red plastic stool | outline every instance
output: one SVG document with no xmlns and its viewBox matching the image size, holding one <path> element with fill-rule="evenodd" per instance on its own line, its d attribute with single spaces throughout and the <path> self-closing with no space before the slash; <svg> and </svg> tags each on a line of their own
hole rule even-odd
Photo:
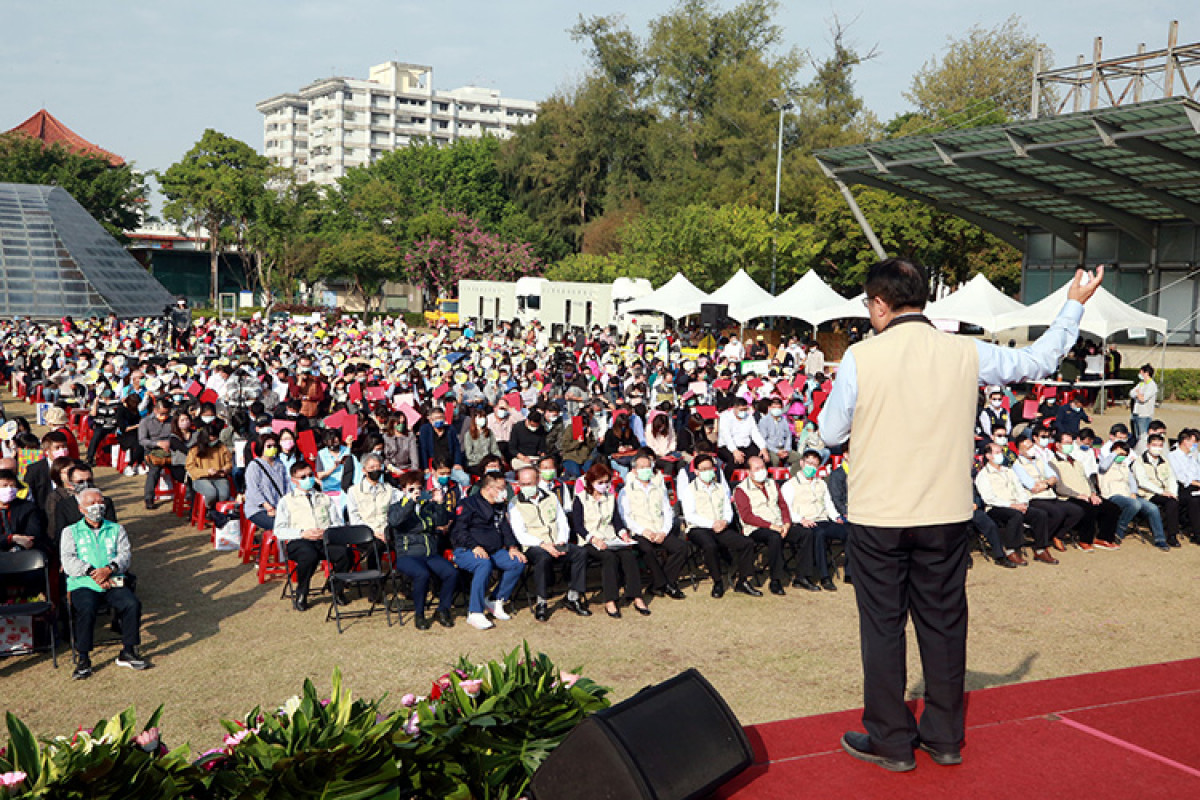
<svg viewBox="0 0 1200 800">
<path fill-rule="evenodd" d="M 160 476 L 154 490 L 154 499 L 156 502 L 160 499 L 173 499 L 175 494 L 173 479 L 164 471 Z"/>
<path fill-rule="evenodd" d="M 219 501 L 215 504 L 215 512 L 223 514 L 231 518 L 235 516 L 240 516 L 240 508 L 236 502 L 231 500 Z M 210 529 L 210 543 L 215 546 L 216 526 L 215 522 L 209 522 L 205 519 L 205 523 Z"/>
<path fill-rule="evenodd" d="M 188 515 L 187 500 L 187 485 L 181 482 L 174 483 L 172 511 L 178 518 L 186 518 Z"/>
<path fill-rule="evenodd" d="M 202 530 L 208 525 L 207 520 L 207 506 L 206 501 L 201 494 L 195 492 L 192 508 L 190 523 L 198 530 Z"/>
<path fill-rule="evenodd" d="M 45 402 L 44 397 L 44 393 L 43 388 L 40 384 L 35 388 L 31 402 L 35 404 Z"/>
<path fill-rule="evenodd" d="M 258 583 L 261 584 L 273 578 L 280 577 L 286 578 L 288 574 L 288 566 L 280 557 L 280 549 L 278 541 L 273 532 L 264 530 L 259 552 L 257 575 Z"/>
</svg>

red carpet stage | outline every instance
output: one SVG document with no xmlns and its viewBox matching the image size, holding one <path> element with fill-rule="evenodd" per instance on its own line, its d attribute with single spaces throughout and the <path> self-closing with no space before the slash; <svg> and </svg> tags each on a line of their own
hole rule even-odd
<svg viewBox="0 0 1200 800">
<path fill-rule="evenodd" d="M 846 730 L 861 730 L 860 709 L 765 724 L 746 728 L 756 753 L 755 764 L 716 795 L 724 800 L 778 800 L 813 797 L 886 798 L 890 800 L 945 798 L 1087 798 L 1093 800 L 1140 798 L 1200 798 L 1200 658 L 1147 666 L 973 691 L 968 694 L 963 765 L 952 767 L 936 766 L 924 752 L 916 753 L 917 770 L 896 775 L 850 757 L 840 750 L 839 739 Z"/>
</svg>

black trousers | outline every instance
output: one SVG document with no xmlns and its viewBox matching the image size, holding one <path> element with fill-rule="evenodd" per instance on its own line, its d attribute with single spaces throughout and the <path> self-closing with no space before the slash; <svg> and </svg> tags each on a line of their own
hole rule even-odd
<svg viewBox="0 0 1200 800">
<path fill-rule="evenodd" d="M 115 612 L 120 623 L 123 646 L 127 649 L 140 645 L 140 626 L 141 604 L 134 592 L 125 586 L 98 592 L 88 588 L 76 589 L 69 594 L 74 618 L 75 651 L 81 656 L 88 656 L 93 646 L 93 630 L 100 607 L 105 602 Z"/>
<path fill-rule="evenodd" d="M 1200 490 L 1190 485 L 1179 484 L 1178 496 L 1181 508 L 1181 522 L 1186 521 L 1186 530 L 1194 541 L 1200 541 Z"/>
<path fill-rule="evenodd" d="M 1110 542 L 1114 541 L 1117 524 L 1120 514 L 1120 508 L 1107 499 L 1103 499 L 1099 504 L 1093 504 L 1086 500 L 1077 498 L 1070 498 L 1067 502 L 1081 510 L 1082 516 L 1077 528 L 1079 541 L 1085 543 L 1093 543 L 1097 538 Z"/>
<path fill-rule="evenodd" d="M 659 544 L 655 544 L 640 536 L 635 537 L 636 546 L 643 555 L 651 573 L 652 587 L 656 590 L 662 590 L 668 585 L 676 585 L 687 557 L 687 543 L 673 531 Z M 665 563 L 660 563 L 656 553 L 660 550 L 666 554 Z"/>
<path fill-rule="evenodd" d="M 965 522 L 907 528 L 884 528 L 850 524 L 849 551 L 859 615 L 864 682 L 863 722 L 876 754 L 895 759 L 911 759 L 917 738 L 940 751 L 959 750 L 964 730 L 964 687 L 968 609 L 965 588 L 969 541 Z M 919 725 L 905 701 L 907 676 L 905 627 L 910 614 L 915 628 L 925 682 L 925 707 Z"/>
<path fill-rule="evenodd" d="M 814 532 L 813 548 L 816 571 L 821 579 L 830 578 L 830 571 L 828 557 L 828 542 L 833 541 L 845 542 L 848 532 L 845 525 L 835 521 L 825 520 L 817 523 Z"/>
<path fill-rule="evenodd" d="M 745 459 L 742 464 L 737 464 L 732 451 L 724 447 L 718 448 L 717 454 L 719 458 L 724 465 L 726 477 L 728 481 L 733 472 L 738 469 L 748 468 L 746 463 L 750 457 L 760 455 L 761 452 L 757 445 L 752 442 L 746 446 L 739 449 L 743 452 Z"/>
<path fill-rule="evenodd" d="M 641 577 L 637 559 L 637 551 L 629 546 L 599 549 L 589 543 L 586 548 L 589 555 L 599 561 L 601 565 L 603 594 L 605 602 L 615 603 L 619 600 L 620 575 L 623 571 L 625 582 L 625 594 L 627 601 L 641 597 Z"/>
<path fill-rule="evenodd" d="M 788 577 L 785 564 L 783 545 L 783 536 L 778 532 L 769 528 L 756 528 L 749 533 L 749 537 L 756 545 L 764 547 L 771 581 L 784 582 Z M 787 537 L 791 542 L 791 532 Z M 811 546 L 809 556 L 811 561 Z M 793 528 L 800 527 L 794 524 Z"/>
<path fill-rule="evenodd" d="M 753 577 L 754 541 L 730 524 L 719 533 L 715 533 L 711 528 L 689 528 L 687 538 L 701 548 L 705 566 L 714 583 L 721 583 L 723 574 L 721 566 L 719 548 L 723 548 L 727 551 L 734 566 L 735 575 L 737 580 L 747 580 Z"/>
<path fill-rule="evenodd" d="M 109 435 L 115 432 L 115 428 L 107 427 L 98 427 L 93 430 L 93 434 L 87 448 L 85 461 L 89 464 L 95 464 L 96 454 L 101 443 Z"/>
<path fill-rule="evenodd" d="M 1056 538 L 1060 539 L 1065 538 L 1066 533 L 1076 527 L 1079 523 L 1083 514 L 1081 509 L 1063 500 L 1053 499 L 1033 499 L 1029 501 L 1029 509 L 1037 509 L 1045 512 L 1047 516 L 1047 529 L 1050 539 Z"/>
<path fill-rule="evenodd" d="M 977 508 L 972 516 L 971 525 L 981 537 L 985 540 L 993 558 L 1000 559 L 1005 557 L 1004 546 L 997 522 L 984 510 Z M 1020 535 L 1020 522 L 1018 521 L 1016 526 L 1018 535 Z"/>
<path fill-rule="evenodd" d="M 1034 535 L 1035 543 L 1040 541 L 1039 548 L 1044 548 L 1048 540 L 1046 529 L 1046 519 L 1044 513 L 1035 511 L 1031 518 L 1016 509 L 1004 507 L 993 507 L 985 513 L 999 528 L 999 544 L 1003 550 L 1014 551 L 1020 550 L 1024 543 L 1024 532 L 1023 527 L 1028 517 Z"/>
<path fill-rule="evenodd" d="M 566 552 L 557 559 L 541 547 L 529 547 L 524 550 L 529 568 L 533 576 L 536 596 L 539 600 L 545 600 L 548 596 L 548 588 L 553 582 L 551 578 L 554 566 L 566 562 L 569 566 L 569 588 L 580 595 L 586 593 L 586 576 L 587 550 L 573 543 L 565 544 L 558 547 Z"/>
<path fill-rule="evenodd" d="M 295 574 L 297 590 L 303 597 L 307 595 L 312 577 L 320 563 L 324 558 L 324 550 L 322 542 L 305 539 L 288 540 L 286 547 L 287 557 L 296 564 Z M 333 545 L 328 547 L 333 569 L 337 573 L 348 571 L 350 564 L 349 548 L 341 545 Z"/>
<path fill-rule="evenodd" d="M 1150 498 L 1152 503 L 1159 508 L 1162 517 L 1165 536 L 1168 541 L 1177 539 L 1180 527 L 1180 504 L 1178 499 L 1169 497 L 1165 495 L 1155 495 Z"/>
</svg>

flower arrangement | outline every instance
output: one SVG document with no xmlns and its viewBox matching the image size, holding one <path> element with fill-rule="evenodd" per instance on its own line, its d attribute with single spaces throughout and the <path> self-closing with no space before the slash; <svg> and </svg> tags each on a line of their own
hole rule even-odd
<svg viewBox="0 0 1200 800">
<path fill-rule="evenodd" d="M 160 707 L 140 729 L 132 708 L 70 736 L 38 741 L 14 715 L 7 714 L 9 745 L 0 752 L 0 798 L 76 798 L 133 797 L 255 800 L 259 798 L 447 798 L 451 800 L 513 800 L 522 796 L 534 772 L 546 757 L 585 716 L 608 706 L 607 689 L 575 674 L 559 670 L 548 657 L 522 646 L 499 660 L 476 665 L 464 659 L 432 683 L 428 695 L 404 694 L 397 709 L 385 713 L 381 700 L 354 700 L 335 670 L 330 697 L 322 699 L 311 681 L 272 713 L 255 708 L 241 720 L 221 722 L 226 731 L 221 744 L 193 759 L 187 745 L 171 751 L 162 742 Z"/>
</svg>

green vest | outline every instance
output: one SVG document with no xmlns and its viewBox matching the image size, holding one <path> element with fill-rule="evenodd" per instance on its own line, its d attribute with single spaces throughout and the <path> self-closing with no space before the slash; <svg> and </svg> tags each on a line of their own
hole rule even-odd
<svg viewBox="0 0 1200 800">
<path fill-rule="evenodd" d="M 75 544 L 77 556 L 88 565 L 97 569 L 107 566 L 115 561 L 117 555 L 120 524 L 105 519 L 98 530 L 91 528 L 84 519 L 69 527 Z M 99 592 L 104 590 L 90 577 L 86 576 L 69 576 L 67 582 L 69 592 L 81 588 L 86 588 Z"/>
</svg>

